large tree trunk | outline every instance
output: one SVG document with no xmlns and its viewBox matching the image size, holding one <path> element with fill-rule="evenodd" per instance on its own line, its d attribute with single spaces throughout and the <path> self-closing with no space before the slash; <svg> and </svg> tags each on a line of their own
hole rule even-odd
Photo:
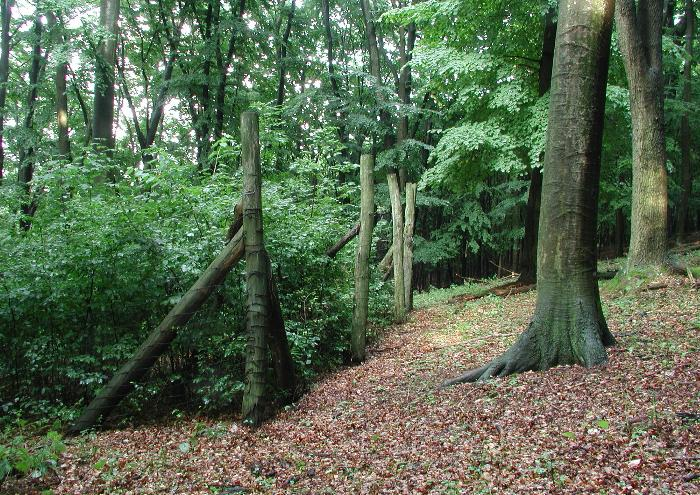
<svg viewBox="0 0 700 495">
<path fill-rule="evenodd" d="M 392 216 L 393 244 L 394 300 L 394 319 L 398 324 L 404 321 L 406 312 L 404 278 L 404 228 L 403 211 L 401 203 L 398 174 L 392 171 L 387 174 L 391 204 Z"/>
<path fill-rule="evenodd" d="M 536 283 L 537 261 L 537 246 L 541 200 L 542 180 L 542 172 L 540 167 L 532 167 L 530 175 L 530 184 L 525 219 L 525 233 L 518 268 L 520 274 L 518 282 L 525 285 Z M 556 36 L 555 9 L 550 8 L 545 16 L 545 23 L 539 72 L 538 91 L 540 96 L 544 96 L 550 89 Z"/>
<path fill-rule="evenodd" d="M 356 255 L 355 270 L 355 286 L 352 325 L 351 344 L 352 361 L 363 362 L 366 356 L 366 333 L 368 316 L 369 284 L 370 277 L 369 264 L 374 218 L 374 160 L 372 154 L 361 155 L 360 166 L 361 200 L 360 229 Z"/>
<path fill-rule="evenodd" d="M 691 83 L 692 77 L 693 46 L 695 31 L 694 0 L 685 0 L 685 14 L 686 22 L 685 43 L 686 59 L 684 63 L 683 82 L 683 101 L 686 106 L 681 119 L 680 139 L 681 157 L 681 193 L 677 213 L 677 236 L 679 241 L 683 241 L 688 231 L 689 217 L 689 201 L 692 191 L 692 173 L 690 111 L 688 107 L 692 100 L 692 87 Z"/>
<path fill-rule="evenodd" d="M 244 176 L 244 212 L 243 227 L 245 243 L 247 301 L 247 317 L 246 326 L 247 336 L 245 378 L 245 386 L 242 409 L 243 417 L 248 424 L 259 425 L 269 414 L 269 398 L 267 392 L 267 367 L 268 367 L 266 334 L 270 312 L 268 295 L 269 291 L 267 272 L 267 255 L 264 247 L 263 236 L 261 185 L 259 145 L 258 114 L 254 112 L 244 112 L 241 117 L 241 131 L 242 165 Z"/>
<path fill-rule="evenodd" d="M 96 55 L 95 74 L 95 84 L 92 132 L 93 142 L 100 148 L 110 150 L 114 148 L 114 135 L 113 131 L 115 110 L 114 105 L 115 90 L 114 85 L 118 24 L 120 5 L 120 0 L 100 0 L 100 26 L 105 30 L 106 36 L 99 44 Z"/>
<path fill-rule="evenodd" d="M 406 183 L 405 189 L 406 193 L 405 218 L 404 233 L 403 239 L 404 245 L 404 254 L 403 258 L 404 272 L 403 280 L 405 297 L 404 298 L 406 311 L 411 311 L 413 307 L 413 250 L 415 222 L 416 196 L 417 187 L 415 183 Z"/>
<path fill-rule="evenodd" d="M 222 284 L 232 267 L 242 259 L 244 252 L 243 231 L 238 231 L 190 289 L 183 296 L 125 365 L 120 368 L 110 381 L 97 395 L 70 429 L 71 433 L 76 434 L 97 424 L 108 416 L 119 403 L 131 390 L 134 384 L 140 380 L 167 349 L 176 336 L 179 329 L 186 324 L 218 286 Z"/>
<path fill-rule="evenodd" d="M 12 4 L 11 0 L 0 0 L 0 14 L 2 26 L 2 30 L 0 44 L 0 184 L 4 176 L 4 136 L 5 106 L 9 73 L 10 34 L 11 8 Z"/>
<path fill-rule="evenodd" d="M 607 359 L 606 347 L 614 342 L 603 316 L 596 278 L 596 229 L 600 163 L 605 97 L 614 0 L 593 0 L 586 2 L 562 0 L 560 6 L 548 125 L 547 145 L 545 154 L 538 262 L 537 303 L 531 323 L 509 350 L 486 365 L 444 383 L 444 385 L 481 380 L 529 370 L 542 370 L 559 365 L 581 364 L 588 367 L 605 363 Z"/>
<path fill-rule="evenodd" d="M 668 207 L 666 159 L 664 136 L 663 89 L 663 75 L 661 41 L 663 17 L 663 0 L 618 0 L 615 14 L 619 35 L 619 41 L 629 85 L 632 122 L 633 169 L 631 235 L 627 267 L 628 271 L 641 267 L 658 266 L 664 263 L 667 249 L 667 221 Z"/>
</svg>

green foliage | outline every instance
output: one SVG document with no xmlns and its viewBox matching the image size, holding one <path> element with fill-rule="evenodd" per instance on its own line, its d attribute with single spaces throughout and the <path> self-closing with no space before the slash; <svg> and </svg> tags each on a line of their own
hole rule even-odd
<svg viewBox="0 0 700 495">
<path fill-rule="evenodd" d="M 28 424 L 24 421 L 17 419 L 16 421 L 5 426 L 0 434 L 0 486 L 7 477 L 15 475 L 28 476 L 35 478 L 42 478 L 48 471 L 57 470 L 58 466 L 57 462 L 60 454 L 66 449 L 61 436 L 56 430 L 52 429 L 41 435 L 34 431 L 37 425 Z"/>
<path fill-rule="evenodd" d="M 0 364 L 0 404 L 6 413 L 72 418 L 82 402 L 90 398 L 131 354 L 222 248 L 233 205 L 240 195 L 240 174 L 234 165 L 238 147 L 229 136 L 212 148 L 220 173 L 203 177 L 191 165 L 161 152 L 159 161 L 149 169 L 127 168 L 117 183 L 103 183 L 98 179 L 121 164 L 87 153 L 81 163 L 55 164 L 36 179 L 37 188 L 43 191 L 30 231 L 19 231 L 16 209 L 18 191 L 3 187 L 0 265 L 0 344 L 9 354 Z M 356 209 L 335 199 L 335 193 L 351 198 L 358 192 L 352 182 L 339 189 L 333 181 L 339 166 L 323 157 L 299 159 L 284 176 L 274 171 L 275 153 L 263 152 L 264 168 L 268 171 L 263 186 L 266 244 L 270 253 L 295 364 L 306 384 L 320 371 L 336 366 L 345 360 L 352 305 L 353 250 L 348 248 L 332 261 L 324 251 L 337 240 L 354 220 Z M 143 385 L 138 386 L 121 412 L 140 412 L 146 403 L 158 399 L 165 412 L 172 401 L 194 408 L 219 409 L 236 405 L 241 397 L 245 354 L 245 289 L 242 265 L 233 269 L 226 282 L 179 333 L 166 358 L 158 362 Z M 388 287 L 375 284 L 377 298 L 370 312 L 379 321 L 389 310 Z M 327 157 L 337 148 L 321 133 L 318 146 Z M 276 146 L 270 136 L 262 135 L 267 148 Z"/>
</svg>

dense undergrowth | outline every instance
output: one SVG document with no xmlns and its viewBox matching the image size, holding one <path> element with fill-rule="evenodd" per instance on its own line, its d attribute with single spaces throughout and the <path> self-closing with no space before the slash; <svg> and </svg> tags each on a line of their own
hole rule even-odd
<svg viewBox="0 0 700 495">
<path fill-rule="evenodd" d="M 0 345 L 4 358 L 0 362 L 0 428 L 18 418 L 69 421 L 129 356 L 223 247 L 234 204 L 240 198 L 241 176 L 224 159 L 216 175 L 200 174 L 192 165 L 162 158 L 152 170 L 131 169 L 114 184 L 103 180 L 111 165 L 88 154 L 83 163 L 48 167 L 53 171 L 35 180 L 40 193 L 31 229 L 23 232 L 18 226 L 18 195 L 9 187 L 2 188 L 0 247 L 0 329 Z M 270 175 L 263 186 L 266 245 L 271 255 L 295 364 L 304 388 L 318 373 L 339 366 L 346 358 L 352 304 L 354 248 L 349 247 L 332 260 L 324 253 L 346 230 L 358 213 L 347 199 L 355 193 L 352 182 L 340 189 L 330 180 L 310 180 L 301 163 L 291 173 Z M 174 411 L 235 411 L 243 389 L 245 294 L 242 262 L 181 332 L 171 348 L 115 416 L 118 420 L 169 415 Z M 371 309 L 371 319 L 380 324 L 388 314 L 389 286 L 375 279 Z"/>
</svg>

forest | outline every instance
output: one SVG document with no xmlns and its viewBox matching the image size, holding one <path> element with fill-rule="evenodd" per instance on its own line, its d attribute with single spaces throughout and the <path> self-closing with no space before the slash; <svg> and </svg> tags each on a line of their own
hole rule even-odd
<svg viewBox="0 0 700 495">
<path fill-rule="evenodd" d="M 695 0 L 356 0 L 0 0 L 0 494 L 466 493 L 700 493 L 700 125 Z"/>
</svg>

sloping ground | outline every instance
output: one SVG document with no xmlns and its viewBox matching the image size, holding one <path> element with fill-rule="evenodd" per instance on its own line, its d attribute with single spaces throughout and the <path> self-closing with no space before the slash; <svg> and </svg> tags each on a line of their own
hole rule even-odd
<svg viewBox="0 0 700 495">
<path fill-rule="evenodd" d="M 408 324 L 390 329 L 364 365 L 342 370 L 325 379 L 295 407 L 255 432 L 233 422 L 200 422 L 190 420 L 171 425 L 107 432 L 74 441 L 62 459 L 62 469 L 54 494 L 176 493 L 181 494 L 240 493 L 407 493 L 539 493 L 604 494 L 621 493 L 700 494 L 700 293 L 680 279 L 672 279 L 670 288 L 622 296 L 603 290 L 608 321 L 620 344 L 611 350 L 609 365 L 595 370 L 567 366 L 478 385 L 463 385 L 440 391 L 436 387 L 443 379 L 480 364 L 504 350 L 526 325 L 534 307 L 534 292 L 503 298 L 491 296 L 467 303 L 439 304 L 416 311 Z"/>
</svg>

